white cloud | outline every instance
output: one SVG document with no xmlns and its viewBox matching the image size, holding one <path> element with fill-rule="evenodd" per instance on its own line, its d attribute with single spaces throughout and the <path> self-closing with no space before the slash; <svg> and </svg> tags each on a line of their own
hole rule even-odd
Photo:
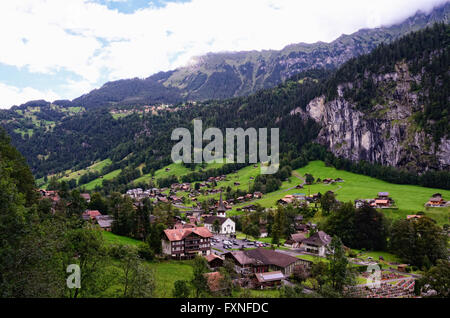
<svg viewBox="0 0 450 318">
<path fill-rule="evenodd" d="M 19 105 L 28 101 L 34 100 L 38 100 L 43 99 L 52 101 L 55 100 L 60 99 L 60 96 L 51 90 L 45 91 L 43 92 L 30 87 L 20 88 L 3 84 L 4 83 L 0 83 L 0 108 L 8 108 L 13 105 Z"/>
<path fill-rule="evenodd" d="M 80 84 L 70 83 L 60 83 L 80 87 L 92 87 L 104 79 L 111 80 L 132 77 L 146 77 L 158 71 L 171 69 L 185 64 L 193 57 L 209 52 L 272 49 L 280 49 L 286 45 L 299 42 L 331 41 L 344 33 L 348 34 L 364 27 L 374 27 L 395 23 L 413 14 L 419 9 L 426 11 L 445 0 L 385 0 L 373 1 L 347 0 L 340 1 L 330 0 L 299 1 L 295 0 L 195 0 L 187 3 L 168 3 L 165 7 L 159 8 L 152 6 L 127 14 L 109 9 L 104 5 L 85 0 L 18 0 L 14 1 L 0 1 L 0 39 L 2 46 L 0 53 L 0 63 L 16 66 L 32 72 L 50 74 L 63 70 L 73 72 L 81 77 Z"/>
</svg>

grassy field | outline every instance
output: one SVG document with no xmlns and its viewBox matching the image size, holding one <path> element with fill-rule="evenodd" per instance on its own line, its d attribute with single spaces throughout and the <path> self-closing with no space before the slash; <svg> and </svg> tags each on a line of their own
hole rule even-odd
<svg viewBox="0 0 450 318">
<path fill-rule="evenodd" d="M 450 198 L 450 191 L 434 188 L 428 188 L 419 186 L 394 184 L 370 177 L 328 167 L 321 161 L 313 161 L 304 167 L 293 171 L 293 175 L 287 180 L 283 182 L 279 190 L 264 195 L 262 199 L 249 201 L 237 204 L 228 212 L 230 216 L 243 213 L 237 209 L 249 204 L 259 204 L 264 207 L 269 208 L 276 207 L 276 202 L 285 195 L 300 193 L 308 195 L 316 193 L 324 193 L 330 190 L 334 191 L 339 201 L 345 202 L 360 199 L 375 198 L 378 192 L 389 192 L 396 204 L 397 209 L 381 209 L 388 219 L 404 219 L 407 215 L 422 211 L 441 225 L 449 223 L 450 207 L 442 208 L 425 208 L 424 204 L 434 193 L 440 192 L 446 200 Z M 260 173 L 260 169 L 250 165 L 234 173 L 228 174 L 226 180 L 217 183 L 217 188 L 227 188 L 248 190 L 256 176 Z M 307 173 L 312 174 L 315 179 L 334 178 L 342 178 L 344 182 L 332 184 L 315 183 L 302 189 L 295 189 L 295 186 L 303 182 L 302 178 Z M 167 173 L 164 168 L 159 170 L 154 174 L 156 179 L 174 174 L 178 177 L 191 172 L 189 169 L 179 164 L 172 164 L 166 167 L 171 168 Z M 203 195 L 198 197 L 198 202 L 210 198 L 219 199 L 219 193 L 211 195 Z M 151 179 L 150 175 L 146 175 L 134 181 L 140 181 L 147 182 Z M 318 222 L 323 219 L 319 211 L 313 221 Z M 206 169 L 215 167 L 221 164 L 209 164 Z M 179 196 L 186 197 L 188 193 L 178 192 Z M 234 186 L 234 182 L 240 182 L 239 186 Z M 186 203 L 187 207 L 193 203 Z"/>
<path fill-rule="evenodd" d="M 109 166 L 112 162 L 110 158 L 103 160 L 95 163 L 88 167 L 87 168 L 75 171 L 68 170 L 62 173 L 60 173 L 56 175 L 57 179 L 59 182 L 64 181 L 68 181 L 72 179 L 78 180 L 81 176 L 90 172 L 101 172 L 104 167 Z M 47 183 L 43 183 L 43 178 L 36 180 L 37 184 L 40 185 L 41 188 L 46 189 L 48 185 L 48 181 Z M 51 180 L 49 179 L 55 175 L 49 175 L 47 180 Z M 101 186 L 101 181 L 100 184 Z"/>
<path fill-rule="evenodd" d="M 174 175 L 178 178 L 182 176 L 193 172 L 191 169 L 186 167 L 180 163 L 173 163 L 166 166 L 156 171 L 155 170 L 154 179 L 156 180 L 160 178 L 165 178 Z M 200 171 L 201 169 L 205 170 L 218 168 L 224 165 L 221 163 L 217 163 L 205 163 L 203 167 L 199 165 L 196 166 L 195 171 Z M 141 182 L 148 183 L 152 178 L 151 174 L 145 174 L 142 176 L 132 181 L 134 184 L 143 183 Z M 167 168 L 170 171 L 166 171 Z"/>
<path fill-rule="evenodd" d="M 409 214 L 413 214 L 419 211 L 423 211 L 427 215 L 434 219 L 441 225 L 449 222 L 450 208 L 425 208 L 424 205 L 432 195 L 437 192 L 441 193 L 445 199 L 450 199 L 450 191 L 434 188 L 429 188 L 412 185 L 403 185 L 390 183 L 377 179 L 325 166 L 324 162 L 318 161 L 314 161 L 309 163 L 306 167 L 296 170 L 300 174 L 310 173 L 316 178 L 332 178 L 334 179 L 339 177 L 346 182 L 333 185 L 310 185 L 311 194 L 319 192 L 324 193 L 326 189 L 334 190 L 338 200 L 345 202 L 357 199 L 374 198 L 378 192 L 388 192 L 396 203 L 398 209 L 382 209 L 383 213 L 390 219 L 397 219 L 404 218 Z M 342 188 L 338 188 L 339 184 Z"/>
<path fill-rule="evenodd" d="M 93 190 L 98 186 L 102 186 L 102 181 L 105 180 L 110 180 L 116 177 L 120 174 L 121 170 L 122 169 L 117 169 L 103 176 L 103 178 L 99 178 L 95 179 L 90 182 L 86 184 L 81 186 L 81 188 L 83 188 L 88 191 Z"/>
<path fill-rule="evenodd" d="M 137 245 L 142 242 L 128 237 L 117 235 L 107 231 L 101 231 L 102 235 L 106 243 L 113 244 L 132 245 Z"/>
</svg>

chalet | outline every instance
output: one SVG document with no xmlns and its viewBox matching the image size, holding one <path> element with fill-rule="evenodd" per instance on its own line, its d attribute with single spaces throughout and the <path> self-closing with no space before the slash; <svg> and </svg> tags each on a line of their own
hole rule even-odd
<svg viewBox="0 0 450 318">
<path fill-rule="evenodd" d="M 157 196 L 156 198 L 158 202 L 168 203 L 169 201 L 169 199 L 167 197 L 163 196 L 159 195 L 161 196 Z"/>
<path fill-rule="evenodd" d="M 407 215 L 406 218 L 407 220 L 412 219 L 418 219 L 422 217 L 422 215 Z"/>
<path fill-rule="evenodd" d="M 303 260 L 289 255 L 272 250 L 261 248 L 251 250 L 235 251 L 226 253 L 225 258 L 234 262 L 236 272 L 243 274 L 261 273 L 273 271 L 279 271 L 286 276 L 290 276 L 293 272 L 295 265 L 303 265 L 310 267 L 312 262 Z"/>
<path fill-rule="evenodd" d="M 53 204 L 55 204 L 60 201 L 60 197 L 57 191 L 49 191 L 41 189 L 42 190 L 39 190 L 41 194 L 42 198 L 43 199 L 47 199 L 51 200 Z"/>
<path fill-rule="evenodd" d="M 241 184 L 238 182 L 234 182 L 234 186 L 239 186 Z"/>
<path fill-rule="evenodd" d="M 250 193 L 245 195 L 245 200 L 251 200 L 253 198 L 253 194 Z"/>
<path fill-rule="evenodd" d="M 169 197 L 169 200 L 173 203 L 182 203 L 182 198 L 180 198 L 174 195 L 173 195 Z"/>
<path fill-rule="evenodd" d="M 277 201 L 280 204 L 285 205 L 293 203 L 295 199 L 293 195 L 285 195 L 285 196 Z"/>
<path fill-rule="evenodd" d="M 163 253 L 170 256 L 175 259 L 191 259 L 197 255 L 201 255 L 205 256 L 211 254 L 211 237 L 213 237 L 212 233 L 205 227 L 195 227 L 197 228 L 179 229 L 168 229 L 164 230 L 164 236 L 162 240 L 162 245 Z"/>
<path fill-rule="evenodd" d="M 102 214 L 97 210 L 87 210 L 82 214 L 82 218 L 85 220 L 95 220 L 97 216 L 101 216 Z"/>
<path fill-rule="evenodd" d="M 325 184 L 329 184 L 335 182 L 335 180 L 331 178 L 325 178 L 322 182 Z"/>
<path fill-rule="evenodd" d="M 425 205 L 427 207 L 442 207 L 446 206 L 446 202 L 438 192 L 437 194 L 433 195 Z"/>
<path fill-rule="evenodd" d="M 240 202 L 242 202 L 246 199 L 242 196 L 241 196 L 236 199 Z"/>
<path fill-rule="evenodd" d="M 97 223 L 100 227 L 101 228 L 106 231 L 111 231 L 112 227 L 112 224 L 114 220 L 112 216 L 108 215 L 99 215 L 95 216 Z"/>
<path fill-rule="evenodd" d="M 302 193 L 294 193 L 293 196 L 296 200 L 303 201 L 307 200 L 306 199 L 306 194 Z"/>
<path fill-rule="evenodd" d="M 301 247 L 304 240 L 306 239 L 305 234 L 306 233 L 294 233 L 296 234 L 291 234 L 290 238 L 285 242 L 285 245 L 290 246 L 293 248 L 299 248 Z"/>
<path fill-rule="evenodd" d="M 242 210 L 252 212 L 252 211 L 256 211 L 257 207 L 256 205 L 252 204 L 248 205 L 244 206 L 243 205 Z"/>
<path fill-rule="evenodd" d="M 303 187 L 303 185 L 301 184 L 298 185 L 294 188 L 298 189 L 302 189 Z"/>
<path fill-rule="evenodd" d="M 255 273 L 256 282 L 256 286 L 261 288 L 268 287 L 272 287 L 280 285 L 283 279 L 284 281 L 285 277 L 281 271 L 271 271 L 273 272 Z"/>
<path fill-rule="evenodd" d="M 358 199 L 353 202 L 355 202 L 355 206 L 358 210 L 360 208 L 365 204 L 367 204 L 371 206 L 371 207 L 375 207 L 375 200 L 373 199 Z"/>
<path fill-rule="evenodd" d="M 375 207 L 378 208 L 386 208 L 390 207 L 390 200 L 388 199 L 375 199 Z"/>
<path fill-rule="evenodd" d="M 303 240 L 301 245 L 306 251 L 310 253 L 317 254 L 320 256 L 326 256 L 327 250 L 328 252 L 328 245 L 329 245 L 331 241 L 331 237 L 324 232 L 323 231 L 319 231 L 304 240 Z"/>
<path fill-rule="evenodd" d="M 206 259 L 208 263 L 208 265 L 211 269 L 215 269 L 223 266 L 224 258 L 221 257 L 213 253 L 210 254 L 205 256 Z"/>
<path fill-rule="evenodd" d="M 217 234 L 221 234 L 223 235 L 235 233 L 235 222 L 229 218 L 217 216 L 209 216 L 204 220 L 204 224 L 207 229 L 212 232 L 214 232 L 214 223 L 216 220 L 219 222 L 220 228 L 220 232 Z"/>
</svg>

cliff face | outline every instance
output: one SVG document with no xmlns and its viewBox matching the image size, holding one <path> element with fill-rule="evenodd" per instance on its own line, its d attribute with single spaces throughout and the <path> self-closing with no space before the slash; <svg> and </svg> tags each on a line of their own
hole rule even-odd
<svg viewBox="0 0 450 318">
<path fill-rule="evenodd" d="M 323 126 L 316 140 L 325 146 L 337 156 L 353 160 L 364 160 L 397 167 L 401 167 L 422 172 L 431 168 L 442 170 L 450 168 L 450 140 L 442 138 L 439 145 L 433 142 L 431 137 L 417 127 L 412 118 L 413 113 L 423 107 L 420 103 L 417 93 L 410 90 L 411 82 L 420 82 L 420 75 L 412 77 L 409 72 L 406 64 L 398 64 L 394 73 L 371 76 L 377 86 L 390 87 L 385 92 L 383 105 L 377 104 L 369 111 L 359 111 L 357 107 L 344 97 L 343 89 L 350 87 L 355 83 L 347 83 L 338 86 L 338 97 L 326 102 L 324 95 L 314 99 L 306 106 L 306 112 L 297 109 L 290 113 L 300 112 L 310 117 Z"/>
</svg>

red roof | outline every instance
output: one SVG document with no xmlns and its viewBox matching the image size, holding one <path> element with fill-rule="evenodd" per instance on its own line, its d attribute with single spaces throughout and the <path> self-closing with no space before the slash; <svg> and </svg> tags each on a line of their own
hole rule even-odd
<svg viewBox="0 0 450 318">
<path fill-rule="evenodd" d="M 97 216 L 103 215 L 97 210 L 87 210 L 82 214 L 84 215 L 88 215 L 91 219 L 95 219 L 96 215 Z"/>
<path fill-rule="evenodd" d="M 207 228 L 203 227 L 198 227 L 194 228 L 172 229 L 168 229 L 164 230 L 164 232 L 169 241 L 178 241 L 182 240 L 192 233 L 193 233 L 200 236 L 204 238 L 212 237 L 213 235 Z"/>
</svg>

